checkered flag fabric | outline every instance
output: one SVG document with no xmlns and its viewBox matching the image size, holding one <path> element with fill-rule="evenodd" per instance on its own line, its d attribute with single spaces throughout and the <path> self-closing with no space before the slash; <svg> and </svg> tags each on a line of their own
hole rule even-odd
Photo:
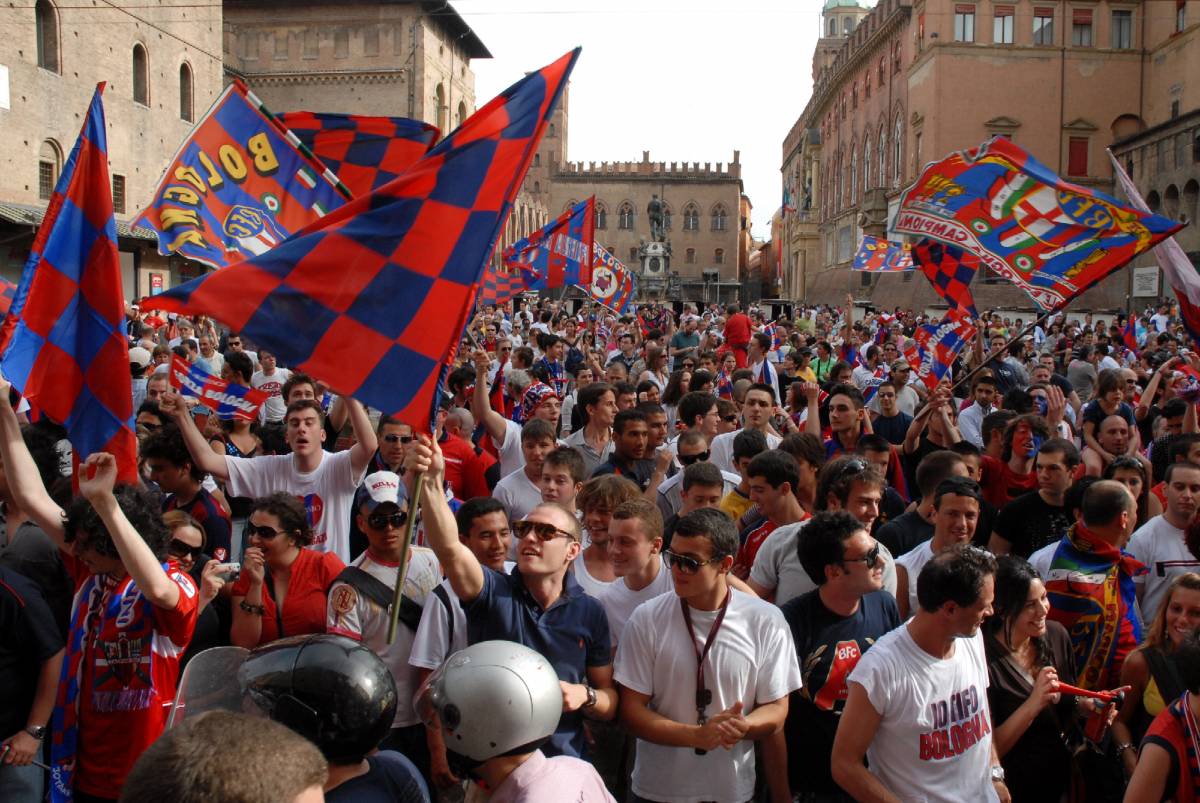
<svg viewBox="0 0 1200 803">
<path fill-rule="evenodd" d="M 409 119 L 298 111 L 279 114 L 279 121 L 288 129 L 357 197 L 375 191 L 396 178 L 423 157 L 433 146 L 439 134 L 437 128 L 421 121 Z"/>
<path fill-rule="evenodd" d="M 0 316 L 6 316 L 11 308 L 18 287 L 10 281 L 0 278 Z"/>
<path fill-rule="evenodd" d="M 928 239 L 922 239 L 912 249 L 913 259 L 920 267 L 938 293 L 949 305 L 951 309 L 963 310 L 973 319 L 979 318 L 969 286 L 980 265 L 978 258 L 955 246 Z"/>
<path fill-rule="evenodd" d="M 470 314 L 480 278 L 578 54 L 576 49 L 543 69 L 530 74 L 483 107 L 395 181 L 332 212 L 268 252 L 159 294 L 148 301 L 150 307 L 215 317 L 300 370 L 325 380 L 334 390 L 394 416 L 420 431 L 430 432 L 437 389 Z"/>
<path fill-rule="evenodd" d="M 594 238 L 594 195 L 570 208 L 557 219 L 505 249 L 501 260 L 509 270 L 521 270 L 531 274 L 527 282 L 529 289 L 544 290 L 571 284 L 591 284 Z"/>
<path fill-rule="evenodd" d="M 932 391 L 948 374 L 958 354 L 977 334 L 977 329 L 961 310 L 951 309 L 940 323 L 919 326 L 913 336 L 914 344 L 905 349 L 904 356 L 918 377 Z"/>
<path fill-rule="evenodd" d="M 518 270 L 511 272 L 503 267 L 498 267 L 489 263 L 480 286 L 478 304 L 496 306 L 506 302 L 528 290 L 528 276 L 524 271 Z"/>
<path fill-rule="evenodd" d="M 97 86 L 82 130 L 55 188 L 0 336 L 3 345 L 0 367 L 13 386 L 46 416 L 65 427 L 76 456 L 82 460 L 94 452 L 107 451 L 116 457 L 120 482 L 137 482 L 136 441 L 133 425 L 131 378 L 117 240 L 108 170 L 102 83 Z"/>
</svg>

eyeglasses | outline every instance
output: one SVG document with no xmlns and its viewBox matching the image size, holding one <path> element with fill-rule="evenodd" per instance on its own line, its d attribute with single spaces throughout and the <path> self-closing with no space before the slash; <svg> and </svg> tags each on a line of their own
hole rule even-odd
<svg viewBox="0 0 1200 803">
<path fill-rule="evenodd" d="M 678 457 L 680 463 L 685 466 L 688 466 L 698 462 L 704 462 L 709 460 L 710 454 L 710 450 L 706 450 L 702 452 L 692 455 L 687 455 L 679 454 Z"/>
<path fill-rule="evenodd" d="M 245 534 L 248 536 L 256 536 L 261 539 L 266 540 L 270 540 L 280 535 L 284 534 L 285 531 L 278 530 L 266 525 L 255 525 L 248 522 L 245 528 Z"/>
<path fill-rule="evenodd" d="M 518 539 L 522 539 L 532 532 L 543 542 L 549 542 L 559 537 L 575 540 L 574 534 L 560 529 L 549 523 L 526 520 L 520 520 L 512 524 L 512 531 L 516 534 Z"/>
<path fill-rule="evenodd" d="M 843 556 L 841 563 L 852 563 L 863 562 L 868 570 L 872 568 L 878 563 L 881 552 L 881 546 L 877 541 L 875 546 L 862 556 L 855 558 L 850 558 Z"/>
<path fill-rule="evenodd" d="M 394 434 L 389 434 L 384 436 L 384 441 L 390 443 L 395 443 L 408 444 L 414 440 L 414 436 L 405 436 Z"/>
<path fill-rule="evenodd" d="M 715 556 L 706 560 L 701 561 L 691 557 L 676 553 L 665 549 L 663 553 L 669 566 L 677 569 L 686 574 L 693 575 L 697 573 L 703 566 L 720 561 L 721 557 Z"/>
<path fill-rule="evenodd" d="M 848 476 L 865 472 L 870 468 L 870 464 L 864 459 L 860 457 L 849 458 L 842 466 L 837 469 L 832 481 L 835 482 Z"/>
<path fill-rule="evenodd" d="M 194 559 L 198 558 L 202 550 L 202 546 L 193 546 L 173 537 L 167 547 L 168 554 L 174 557 L 180 558 L 189 556 Z"/>
<path fill-rule="evenodd" d="M 735 423 L 737 420 L 737 414 L 731 414 L 727 415 L 720 416 L 721 420 L 728 423 Z"/>
<path fill-rule="evenodd" d="M 694 368 L 695 362 L 687 361 L 681 364 L 683 368 L 688 369 Z"/>
<path fill-rule="evenodd" d="M 373 529 L 381 530 L 389 527 L 400 528 L 406 523 L 408 516 L 407 512 L 401 511 L 399 512 L 387 514 L 383 513 L 370 513 L 367 517 L 368 525 Z"/>
</svg>

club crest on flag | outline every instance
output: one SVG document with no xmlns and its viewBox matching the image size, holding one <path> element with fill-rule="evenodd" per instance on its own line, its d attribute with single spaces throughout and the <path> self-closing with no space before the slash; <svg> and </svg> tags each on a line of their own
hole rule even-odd
<svg viewBox="0 0 1200 803">
<path fill-rule="evenodd" d="M 951 310 L 940 323 L 919 326 L 913 336 L 914 344 L 905 350 L 904 357 L 929 390 L 935 389 L 948 372 L 958 354 L 976 335 L 977 329 L 960 311 Z"/>
<path fill-rule="evenodd" d="M 869 235 L 864 235 L 852 264 L 852 270 L 868 272 L 902 272 L 915 270 L 910 244 L 899 244 Z"/>
<path fill-rule="evenodd" d="M 636 276 L 615 257 L 598 243 L 594 243 L 594 261 L 591 284 L 584 287 L 593 299 L 619 313 L 624 313 L 631 305 L 637 290 Z"/>
</svg>

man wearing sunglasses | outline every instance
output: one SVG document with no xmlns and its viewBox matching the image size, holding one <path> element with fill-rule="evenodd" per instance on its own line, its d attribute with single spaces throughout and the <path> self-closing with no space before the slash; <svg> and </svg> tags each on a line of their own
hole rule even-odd
<svg viewBox="0 0 1200 803">
<path fill-rule="evenodd" d="M 397 474 L 382 470 L 367 476 L 355 496 L 356 519 L 368 542 L 367 550 L 341 572 L 330 588 L 327 605 L 327 632 L 347 637 L 366 645 L 386 663 L 396 684 L 398 703 L 391 731 L 382 744 L 383 749 L 398 750 L 414 762 L 428 782 L 431 778 L 430 759 L 425 730 L 411 702 L 421 680 L 418 669 L 408 664 L 422 610 L 430 593 L 441 581 L 440 569 L 432 550 L 414 545 L 407 552 L 408 566 L 405 576 L 399 626 L 394 643 L 388 644 L 389 612 L 400 571 L 399 563 L 408 513 L 407 494 Z"/>
<path fill-rule="evenodd" d="M 675 593 L 661 595 L 637 607 L 624 628 L 617 656 L 616 678 L 622 689 L 621 715 L 624 725 L 638 738 L 631 786 L 635 795 L 645 800 L 750 800 L 754 794 L 754 743 L 777 730 L 787 717 L 788 695 L 802 684 L 792 638 L 778 608 L 729 586 L 728 578 L 739 542 L 731 520 L 719 511 L 705 509 L 692 512 L 680 520 L 667 555 Z"/>
<path fill-rule="evenodd" d="M 599 602 L 585 593 L 568 569 L 580 550 L 580 525 L 574 514 L 554 504 L 539 504 L 524 519 L 511 523 L 517 546 L 517 566 L 509 575 L 481 565 L 474 553 L 460 541 L 455 520 L 441 491 L 445 467 L 441 449 L 422 435 L 410 447 L 405 470 L 421 477 L 423 483 L 421 512 L 427 539 L 466 612 L 469 642 L 497 639 L 519 642 L 543 654 L 557 669 L 563 693 L 563 714 L 557 730 L 544 750 L 549 755 L 583 756 L 584 750 L 583 717 L 608 721 L 615 716 L 618 700 L 612 677 L 611 641 L 606 616 Z"/>
<path fill-rule="evenodd" d="M 709 448 L 709 442 L 702 430 L 696 428 L 683 432 L 675 442 L 676 461 L 685 471 L 688 466 L 700 463 L 710 463 L 711 452 Z M 655 501 L 665 521 L 678 514 L 684 506 L 684 484 L 683 471 L 677 471 L 658 485 Z M 718 501 L 728 493 L 732 493 L 743 480 L 739 475 L 721 471 L 713 466 L 722 478 L 722 483 L 717 486 Z M 714 402 L 711 409 L 715 412 L 716 407 Z"/>
</svg>

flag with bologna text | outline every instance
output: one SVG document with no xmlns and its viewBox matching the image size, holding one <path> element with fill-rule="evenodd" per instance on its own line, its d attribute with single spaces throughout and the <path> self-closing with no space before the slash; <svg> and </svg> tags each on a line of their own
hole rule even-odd
<svg viewBox="0 0 1200 803">
<path fill-rule="evenodd" d="M 504 250 L 502 259 L 504 266 L 511 271 L 520 270 L 530 274 L 526 281 L 530 290 L 542 290 L 574 284 L 586 285 L 591 283 L 594 239 L 594 196 L 575 205 L 558 218 L 527 237 L 514 243 Z"/>
<path fill-rule="evenodd" d="M 206 372 L 178 355 L 173 355 L 169 377 L 170 385 L 183 395 L 196 398 L 200 404 L 209 409 L 221 420 L 257 420 L 260 408 L 269 396 L 265 392 L 248 386 L 227 382 Z"/>
<path fill-rule="evenodd" d="M 852 270 L 877 273 L 910 271 L 915 269 L 910 245 L 896 243 L 869 235 L 864 235 L 852 264 Z"/>
<path fill-rule="evenodd" d="M 295 136 L 281 125 L 243 83 L 236 80 L 225 89 L 195 128 L 172 160 L 146 208 L 134 222 L 158 232 L 159 253 L 184 256 L 214 268 L 221 268 L 267 252 L 306 226 L 345 204 L 351 194 L 338 180 Z"/>
<path fill-rule="evenodd" d="M 472 310 L 484 268 L 579 53 L 577 48 L 545 68 L 529 74 L 484 106 L 396 180 L 337 209 L 269 251 L 149 298 L 148 307 L 213 316 L 276 355 L 280 361 L 327 382 L 336 393 L 354 398 L 424 432 L 430 432 L 438 391 Z"/>
<path fill-rule="evenodd" d="M 962 248 L 979 258 L 983 264 L 1023 289 L 1043 311 L 1055 309 L 1181 228 L 1183 224 L 1126 206 L 1102 192 L 1066 182 L 1009 139 L 997 136 L 977 148 L 956 152 L 937 162 L 927 165 L 915 182 L 903 193 L 893 228 L 898 232 L 935 239 Z"/>
<path fill-rule="evenodd" d="M 96 452 L 107 452 L 115 456 L 120 482 L 137 483 L 137 448 L 133 416 L 131 378 L 115 220 L 113 212 L 101 82 L 97 87 L 79 136 L 54 189 L 0 335 L 0 369 L 16 389 L 47 418 L 65 427 L 76 458 L 81 461 Z"/>
<path fill-rule="evenodd" d="M 637 280 L 635 274 L 631 271 L 605 248 L 596 242 L 594 246 L 594 261 L 591 284 L 583 287 L 595 301 L 621 314 L 631 309 L 637 290 Z"/>
<path fill-rule="evenodd" d="M 913 337 L 914 345 L 905 349 L 904 356 L 916 375 L 923 381 L 928 389 L 933 390 L 946 377 L 958 354 L 977 334 L 976 328 L 961 310 L 951 309 L 941 322 L 924 324 L 918 327 Z"/>
</svg>

